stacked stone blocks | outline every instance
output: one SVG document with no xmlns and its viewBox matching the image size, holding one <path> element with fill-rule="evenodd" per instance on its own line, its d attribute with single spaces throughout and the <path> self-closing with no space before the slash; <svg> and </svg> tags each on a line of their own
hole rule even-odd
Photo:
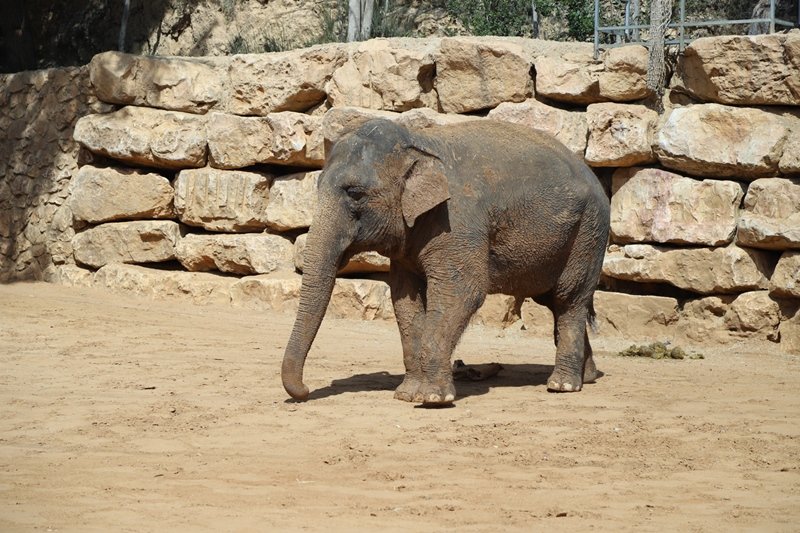
<svg viewBox="0 0 800 533">
<path fill-rule="evenodd" d="M 316 181 L 328 147 L 346 132 L 376 115 L 420 128 L 468 120 L 504 120 L 547 131 L 586 159 L 608 185 L 612 206 L 612 234 L 596 304 L 605 332 L 631 336 L 688 337 L 696 341 L 753 338 L 775 341 L 786 351 L 800 351 L 800 86 L 800 31 L 770 36 L 701 39 L 692 44 L 680 61 L 661 116 L 644 105 L 647 50 L 638 46 L 614 49 L 595 62 L 588 47 L 517 39 L 486 38 L 402 39 L 322 46 L 294 52 L 202 59 L 146 58 L 108 52 L 95 57 L 89 69 L 95 92 L 102 101 L 122 107 L 110 113 L 85 116 L 75 127 L 75 139 L 96 156 L 95 166 L 84 166 L 75 177 L 71 200 L 74 218 L 90 225 L 73 239 L 77 264 L 91 269 L 63 271 L 66 279 L 152 292 L 158 283 L 198 300 L 222 298 L 244 306 L 292 308 L 299 288 L 304 233 L 313 220 Z M 333 314 L 371 318 L 392 317 L 388 288 L 378 277 L 389 267 L 385 258 L 366 253 L 352 261 L 334 293 Z M 475 320 L 479 322 L 517 321 L 548 333 L 541 311 L 528 301 L 520 308 L 503 297 L 493 297 Z M 743 73 L 714 65 L 748 65 L 747 75 L 761 80 L 755 88 L 728 78 Z M 146 269 L 140 265 L 177 260 L 184 271 Z M 212 270 L 236 276 L 201 274 Z"/>
</svg>

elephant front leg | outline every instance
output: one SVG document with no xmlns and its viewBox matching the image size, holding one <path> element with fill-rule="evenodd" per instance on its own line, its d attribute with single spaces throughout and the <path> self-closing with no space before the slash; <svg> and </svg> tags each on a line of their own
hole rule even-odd
<svg viewBox="0 0 800 533">
<path fill-rule="evenodd" d="M 402 269 L 393 263 L 390 272 L 390 285 L 394 309 L 402 344 L 405 373 L 403 381 L 397 388 L 394 395 L 395 399 L 409 402 L 413 401 L 422 384 L 423 376 L 420 354 L 421 349 L 420 344 L 425 321 L 424 290 L 424 282 L 413 274 Z"/>
<path fill-rule="evenodd" d="M 483 302 L 485 294 L 465 294 L 463 288 L 456 289 L 440 301 L 433 301 L 430 296 L 422 342 L 421 361 L 423 377 L 423 382 L 413 398 L 413 402 L 420 402 L 426 405 L 444 405 L 452 403 L 457 396 L 453 379 L 451 360 L 452 354 L 471 317 Z"/>
</svg>

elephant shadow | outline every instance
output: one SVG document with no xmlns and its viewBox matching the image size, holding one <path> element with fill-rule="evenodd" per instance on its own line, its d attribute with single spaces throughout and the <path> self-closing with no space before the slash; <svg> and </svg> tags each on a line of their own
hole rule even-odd
<svg viewBox="0 0 800 533">
<path fill-rule="evenodd" d="M 511 387 L 546 386 L 548 378 L 553 371 L 554 365 L 532 364 L 502 364 L 502 370 L 496 375 L 482 381 L 456 380 L 457 394 L 456 404 L 461 399 L 472 396 L 479 396 L 488 393 L 492 388 Z M 310 392 L 309 401 L 349 393 L 376 391 L 393 391 L 402 381 L 403 375 L 383 371 L 364 374 L 358 374 L 345 378 L 333 380 L 329 385 Z"/>
</svg>

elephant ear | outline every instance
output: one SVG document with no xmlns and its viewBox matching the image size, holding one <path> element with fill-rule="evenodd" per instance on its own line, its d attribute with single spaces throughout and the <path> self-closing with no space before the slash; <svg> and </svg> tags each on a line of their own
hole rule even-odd
<svg viewBox="0 0 800 533">
<path fill-rule="evenodd" d="M 401 205 L 404 219 L 408 227 L 413 227 L 417 218 L 450 198 L 449 188 L 443 164 L 436 156 L 423 152 L 417 152 L 418 156 L 413 162 L 406 176 L 405 187 L 401 199 Z"/>
</svg>

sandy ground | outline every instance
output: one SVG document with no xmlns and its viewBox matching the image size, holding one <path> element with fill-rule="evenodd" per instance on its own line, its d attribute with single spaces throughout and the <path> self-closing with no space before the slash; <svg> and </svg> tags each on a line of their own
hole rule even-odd
<svg viewBox="0 0 800 533">
<path fill-rule="evenodd" d="M 598 365 L 607 375 L 577 394 L 549 394 L 544 386 L 554 358 L 551 341 L 489 329 L 471 328 L 455 355 L 471 363 L 499 361 L 506 368 L 489 382 L 461 383 L 454 408 L 423 409 L 391 399 L 402 370 L 399 339 L 393 323 L 326 320 L 308 360 L 305 381 L 315 392 L 307 403 L 288 402 L 279 380 L 279 363 L 293 317 L 222 307 L 197 307 L 181 302 L 159 302 L 42 284 L 0 285 L 0 531 L 446 531 L 481 532 L 591 529 L 597 531 L 798 531 L 800 524 L 800 360 L 765 347 L 704 348 L 705 360 L 659 361 L 616 357 L 621 342 L 596 339 Z"/>
</svg>

